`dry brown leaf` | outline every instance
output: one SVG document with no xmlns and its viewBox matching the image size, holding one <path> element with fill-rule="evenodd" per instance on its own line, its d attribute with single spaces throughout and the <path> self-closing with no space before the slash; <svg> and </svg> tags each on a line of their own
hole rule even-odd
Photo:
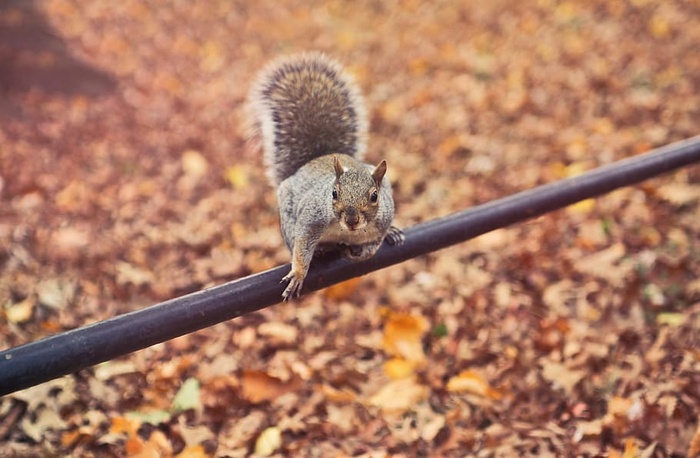
<svg viewBox="0 0 700 458">
<path fill-rule="evenodd" d="M 656 339 L 652 346 L 649 348 L 645 354 L 646 361 L 652 364 L 656 364 L 658 362 L 666 356 L 668 352 L 664 349 L 664 345 L 666 344 L 670 330 L 668 326 L 664 326 L 660 328 L 660 329 Z"/>
<path fill-rule="evenodd" d="M 253 439 L 258 431 L 260 431 L 266 420 L 266 414 L 260 410 L 254 410 L 249 414 L 242 418 L 229 418 L 222 428 L 219 434 L 219 442 L 223 447 L 231 449 L 241 447 Z"/>
<path fill-rule="evenodd" d="M 265 322 L 258 326 L 258 332 L 261 336 L 270 338 L 273 343 L 280 344 L 292 344 L 297 340 L 298 334 L 298 329 L 294 326 L 284 323 L 276 321 L 272 321 L 270 322 Z"/>
<path fill-rule="evenodd" d="M 47 432 L 53 430 L 60 430 L 65 428 L 67 424 L 56 411 L 44 407 L 35 418 L 25 416 L 20 423 L 20 425 L 22 432 L 37 442 L 41 441 Z"/>
<path fill-rule="evenodd" d="M 539 363 L 542 367 L 542 375 L 544 379 L 552 383 L 554 387 L 562 388 L 567 394 L 571 394 L 574 387 L 586 374 L 586 371 L 579 369 L 571 369 L 559 363 L 544 359 Z"/>
<path fill-rule="evenodd" d="M 326 409 L 328 414 L 327 421 L 335 426 L 344 433 L 351 433 L 355 425 L 356 414 L 354 406 L 346 405 L 340 406 L 329 404 Z"/>
<path fill-rule="evenodd" d="M 446 423 L 445 415 L 436 415 L 436 416 L 423 425 L 420 431 L 420 435 L 423 440 L 429 443 L 431 443 Z"/>
<path fill-rule="evenodd" d="M 60 278 L 52 278 L 40 282 L 37 286 L 37 293 L 39 302 L 43 305 L 55 310 L 65 309 L 73 300 L 77 287 L 77 282 Z"/>
<path fill-rule="evenodd" d="M 599 418 L 591 421 L 581 421 L 576 424 L 576 428 L 572 438 L 574 442 L 579 442 L 586 437 L 596 437 L 600 435 L 603 429 L 603 419 Z"/>
<path fill-rule="evenodd" d="M 200 152 L 193 150 L 188 150 L 183 152 L 181 158 L 182 167 L 184 174 L 194 178 L 201 178 L 208 172 L 208 161 Z"/>
<path fill-rule="evenodd" d="M 113 361 L 108 361 L 99 365 L 95 368 L 95 378 L 100 381 L 104 381 L 116 376 L 138 372 L 138 370 L 135 364 L 132 360 L 111 360 Z"/>
<path fill-rule="evenodd" d="M 697 422 L 698 424 L 695 432 L 690 442 L 688 450 L 688 458 L 696 458 L 700 457 L 700 416 L 698 416 Z"/>
<path fill-rule="evenodd" d="M 320 390 L 328 401 L 337 404 L 343 404 L 348 403 L 355 402 L 357 398 L 356 394 L 349 390 L 345 389 L 338 389 L 333 387 L 329 385 L 324 384 L 320 386 Z"/>
<path fill-rule="evenodd" d="M 700 186 L 677 182 L 673 182 L 659 186 L 656 190 L 656 194 L 661 198 L 677 206 L 688 205 L 700 199 Z"/>
<path fill-rule="evenodd" d="M 252 370 L 244 370 L 241 380 L 241 394 L 243 398 L 254 404 L 272 400 L 286 393 L 293 391 L 298 388 L 298 382 L 295 378 L 286 382 L 271 376 L 264 372 Z"/>
<path fill-rule="evenodd" d="M 179 432 L 186 445 L 186 448 L 192 448 L 195 453 L 197 445 L 209 440 L 213 440 L 215 436 L 211 429 L 207 426 L 203 425 L 191 427 L 187 425 L 184 416 L 178 416 L 178 426 Z"/>
<path fill-rule="evenodd" d="M 387 412 L 400 412 L 408 410 L 427 397 L 428 391 L 427 387 L 416 382 L 415 378 L 405 378 L 391 381 L 382 387 L 368 399 L 368 404 L 377 407 Z"/>
<path fill-rule="evenodd" d="M 609 247 L 596 253 L 575 261 L 574 266 L 579 272 L 606 280 L 615 286 L 619 286 L 623 285 L 628 275 L 634 270 L 635 266 L 634 261 L 622 259 L 628 253 L 623 243 L 616 243 Z"/>
<path fill-rule="evenodd" d="M 146 285 L 152 283 L 155 277 L 152 271 L 141 268 L 129 263 L 123 261 L 116 263 L 115 267 L 117 274 L 117 282 L 124 285 L 130 284 L 136 286 Z"/>
</svg>

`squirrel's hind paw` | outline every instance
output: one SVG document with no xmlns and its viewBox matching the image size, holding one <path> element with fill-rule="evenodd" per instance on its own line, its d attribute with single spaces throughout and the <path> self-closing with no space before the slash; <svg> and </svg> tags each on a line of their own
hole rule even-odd
<svg viewBox="0 0 700 458">
<path fill-rule="evenodd" d="M 386 240 L 389 245 L 394 246 L 403 244 L 405 237 L 403 231 L 397 227 L 391 226 L 388 230 L 385 236 L 384 240 Z"/>
</svg>

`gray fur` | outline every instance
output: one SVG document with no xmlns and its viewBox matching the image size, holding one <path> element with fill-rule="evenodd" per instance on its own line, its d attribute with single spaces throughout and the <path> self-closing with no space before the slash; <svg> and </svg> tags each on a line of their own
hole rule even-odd
<svg viewBox="0 0 700 458">
<path fill-rule="evenodd" d="M 391 187 L 385 173 L 386 163 L 375 166 L 361 162 L 365 150 L 367 123 L 365 110 L 355 84 L 337 63 L 318 53 L 311 53 L 276 61 L 264 70 L 251 91 L 249 102 L 253 131 L 261 137 L 268 176 L 277 187 L 282 235 L 292 254 L 292 270 L 281 280 L 289 282 L 283 294 L 285 300 L 298 295 L 314 254 L 319 247 L 340 249 L 348 259 L 365 260 L 373 255 L 385 239 L 391 244 L 400 244 L 403 240 L 402 232 L 391 224 L 395 213 Z"/>
</svg>

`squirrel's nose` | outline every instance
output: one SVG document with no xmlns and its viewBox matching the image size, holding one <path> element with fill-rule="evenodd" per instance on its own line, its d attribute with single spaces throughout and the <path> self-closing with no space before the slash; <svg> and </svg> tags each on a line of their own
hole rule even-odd
<svg viewBox="0 0 700 458">
<path fill-rule="evenodd" d="M 359 214 L 354 208 L 348 208 L 345 213 L 345 221 L 348 227 L 353 231 L 359 223 L 360 219 Z"/>
</svg>

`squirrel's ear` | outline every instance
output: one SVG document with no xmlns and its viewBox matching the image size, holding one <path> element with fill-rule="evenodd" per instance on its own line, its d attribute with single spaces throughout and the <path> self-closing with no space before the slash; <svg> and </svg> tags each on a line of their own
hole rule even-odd
<svg viewBox="0 0 700 458">
<path fill-rule="evenodd" d="M 385 160 L 382 160 L 380 163 L 375 169 L 372 174 L 372 176 L 377 186 L 381 186 L 381 183 L 387 169 L 387 165 Z"/>
<path fill-rule="evenodd" d="M 334 155 L 334 167 L 336 175 L 336 179 L 339 179 L 344 172 L 342 165 L 341 165 L 337 155 Z"/>
</svg>

